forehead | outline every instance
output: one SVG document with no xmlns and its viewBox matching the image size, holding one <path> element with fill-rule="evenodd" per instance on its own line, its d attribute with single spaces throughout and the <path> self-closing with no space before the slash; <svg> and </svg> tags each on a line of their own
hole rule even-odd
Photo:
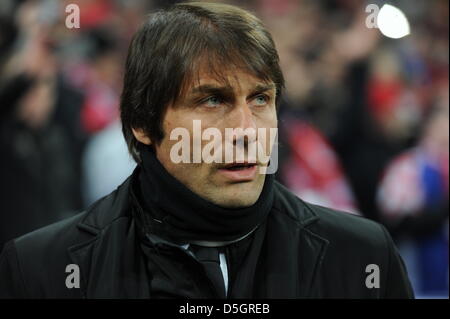
<svg viewBox="0 0 450 319">
<path fill-rule="evenodd" d="M 260 78 L 245 68 L 233 65 L 217 65 L 212 66 L 207 63 L 200 63 L 197 68 L 194 68 L 186 77 L 180 93 L 181 96 L 185 96 L 191 94 L 198 86 L 209 85 L 220 87 L 225 87 L 233 90 L 234 91 L 244 91 L 252 89 L 257 85 L 262 84 L 274 84 L 272 80 Z"/>
</svg>

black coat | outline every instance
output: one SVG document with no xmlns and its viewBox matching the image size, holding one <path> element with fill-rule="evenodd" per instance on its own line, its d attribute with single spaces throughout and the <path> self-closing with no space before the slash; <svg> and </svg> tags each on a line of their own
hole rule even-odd
<svg viewBox="0 0 450 319">
<path fill-rule="evenodd" d="M 259 231 L 259 236 L 264 236 L 254 275 L 254 287 L 252 295 L 242 297 L 275 298 L 412 298 L 413 294 L 404 265 L 389 235 L 383 226 L 364 218 L 306 203 L 296 197 L 280 184 L 275 183 L 275 196 L 274 205 L 264 226 Z M 8 243 L 0 259 L 0 298 L 152 298 L 151 283 L 152 275 L 149 271 L 138 238 L 129 192 L 131 177 L 111 194 L 92 205 L 87 211 L 70 218 L 25 235 Z M 81 273 L 80 288 L 67 289 L 66 284 L 66 267 L 69 263 L 78 265 Z M 365 270 L 369 264 L 376 264 L 379 269 L 379 288 L 367 288 L 366 277 L 374 274 Z M 214 297 L 206 291 L 198 297 Z M 189 264 L 189 260 L 182 260 L 182 264 Z M 176 268 L 168 268 L 164 271 L 169 272 Z M 237 283 L 230 282 L 231 289 Z"/>
</svg>

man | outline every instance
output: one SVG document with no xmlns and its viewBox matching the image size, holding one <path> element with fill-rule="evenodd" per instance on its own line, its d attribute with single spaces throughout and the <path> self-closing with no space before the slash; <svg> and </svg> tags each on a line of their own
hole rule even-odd
<svg viewBox="0 0 450 319">
<path fill-rule="evenodd" d="M 402 261 L 385 229 L 372 221 L 303 202 L 274 180 L 269 168 L 272 164 L 251 152 L 255 144 L 269 151 L 273 143 L 268 133 L 264 136 L 239 133 L 227 136 L 227 129 L 269 131 L 277 126 L 276 104 L 284 83 L 273 41 L 258 19 L 247 12 L 229 5 L 198 3 L 184 3 L 153 15 L 133 38 L 128 54 L 121 105 L 123 131 L 131 153 L 138 163 L 136 170 L 118 189 L 75 217 L 49 226 L 8 243 L 0 262 L 0 297 L 147 298 L 408 298 L 413 296 Z M 199 122 L 203 131 L 222 133 L 218 143 L 199 138 L 195 128 Z M 231 161 L 223 161 L 229 145 L 236 154 Z M 208 145 L 217 151 L 211 162 L 204 151 Z M 180 135 L 189 137 L 187 145 L 180 146 Z M 239 151 L 246 156 L 243 161 L 237 159 Z M 199 145 L 202 151 L 200 160 L 197 151 Z M 79 270 L 80 280 L 75 276 Z"/>
</svg>

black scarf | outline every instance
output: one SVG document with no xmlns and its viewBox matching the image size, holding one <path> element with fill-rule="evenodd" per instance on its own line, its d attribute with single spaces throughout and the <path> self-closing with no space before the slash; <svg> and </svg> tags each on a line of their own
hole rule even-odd
<svg viewBox="0 0 450 319">
<path fill-rule="evenodd" d="M 193 192 L 169 173 L 158 160 L 152 148 L 140 143 L 139 148 L 142 161 L 140 165 L 138 188 L 137 193 L 138 199 L 143 209 L 143 217 L 144 231 L 178 244 L 190 243 L 198 241 L 219 242 L 232 242 L 246 236 L 259 226 L 266 218 L 272 208 L 273 200 L 273 175 L 267 175 L 259 199 L 250 207 L 235 209 L 222 208 L 204 199 Z"/>
</svg>

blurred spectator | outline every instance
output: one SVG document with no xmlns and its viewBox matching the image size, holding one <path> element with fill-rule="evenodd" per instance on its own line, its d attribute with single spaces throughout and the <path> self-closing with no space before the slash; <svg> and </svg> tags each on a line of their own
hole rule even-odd
<svg viewBox="0 0 450 319">
<path fill-rule="evenodd" d="M 399 155 L 388 166 L 380 186 L 377 199 L 385 222 L 401 244 L 400 248 L 412 275 L 412 280 L 416 293 L 420 296 L 439 296 L 448 297 L 449 282 L 448 273 L 448 255 L 449 247 L 448 243 L 449 189 L 449 118 L 448 95 L 432 110 L 425 124 L 422 136 L 417 146 Z M 411 247 L 415 247 L 412 253 L 407 252 Z"/>
<path fill-rule="evenodd" d="M 115 190 L 132 172 L 136 164 L 128 152 L 127 146 L 123 137 L 121 125 L 120 121 L 116 121 L 103 130 L 93 136 L 87 145 L 83 156 L 82 163 L 84 180 L 83 185 L 83 194 L 85 206 L 92 204 L 93 202 Z"/>
<path fill-rule="evenodd" d="M 87 133 L 92 134 L 102 130 L 117 119 L 119 115 L 118 109 L 121 81 L 121 74 L 123 62 L 117 48 L 117 41 L 114 35 L 104 27 L 98 27 L 83 34 L 84 40 L 87 44 L 86 53 L 86 60 L 66 66 L 65 73 L 70 82 L 85 93 L 86 97 L 81 112 L 81 122 L 84 129 Z"/>
<path fill-rule="evenodd" d="M 92 170 L 87 170 L 89 177 L 82 168 L 82 156 L 92 163 L 86 163 L 86 167 L 98 167 L 104 164 L 105 156 L 111 156 L 107 163 L 124 164 L 122 171 L 118 166 L 109 168 L 118 173 L 130 168 L 130 162 L 120 160 L 128 153 L 121 154 L 123 137 L 117 136 L 118 100 L 121 91 L 123 66 L 129 39 L 154 5 L 153 1 L 141 0 L 126 1 L 122 0 L 25 0 L 19 1 L 5 0 L 0 9 L 0 144 L 2 151 L 0 174 L 1 178 L 0 213 L 0 247 L 7 240 L 56 221 L 82 209 L 96 196 L 102 196 L 124 178 L 124 174 L 108 174 L 119 177 L 112 182 L 103 175 L 101 179 L 93 181 Z M 80 29 L 68 29 L 65 24 L 66 14 L 65 7 L 69 4 L 77 4 L 80 9 Z M 98 146 L 97 153 L 90 151 L 84 156 L 84 144 L 94 136 L 91 145 Z M 97 177 L 104 171 L 97 171 Z M 106 147 L 102 141 L 109 143 Z"/>
<path fill-rule="evenodd" d="M 368 193 L 366 188 L 361 189 L 357 179 L 360 175 L 358 165 L 369 175 L 367 161 L 361 161 L 355 165 L 354 161 L 358 161 L 358 145 L 367 143 L 362 132 L 365 128 L 364 83 L 367 71 L 367 58 L 379 41 L 378 31 L 367 29 L 364 22 L 365 13 L 363 4 L 358 2 L 341 2 L 337 3 L 322 1 L 283 1 L 283 5 L 274 11 L 273 7 L 278 6 L 276 1 L 260 1 L 260 9 L 273 35 L 280 54 L 281 64 L 286 78 L 285 107 L 288 111 L 280 113 L 280 130 L 288 131 L 282 119 L 289 118 L 308 123 L 308 132 L 317 132 L 307 136 L 319 136 L 313 149 L 325 149 L 338 173 L 328 182 L 335 187 L 327 187 L 328 191 L 315 189 L 313 192 L 331 205 L 337 204 L 337 198 L 341 196 L 341 203 L 336 208 L 354 212 L 358 211 L 371 218 L 377 214 L 370 207 L 374 207 L 363 197 Z M 308 153 L 294 149 L 291 142 L 282 140 L 287 149 L 306 158 L 312 154 L 310 148 Z M 298 185 L 301 181 L 293 181 L 291 176 L 288 182 L 286 173 L 279 176 L 289 187 L 293 182 Z M 374 193 L 376 183 L 372 181 Z M 327 174 L 322 166 L 321 173 Z M 289 131 L 284 137 L 290 136 Z M 282 162 L 286 159 L 283 154 Z"/>
<path fill-rule="evenodd" d="M 338 157 L 325 138 L 316 128 L 306 121 L 305 116 L 297 115 L 292 112 L 284 111 L 279 113 L 280 130 L 279 128 L 281 145 L 279 146 L 281 161 L 281 165 L 278 178 L 295 194 L 304 200 L 315 204 L 325 206 L 352 213 L 359 214 L 352 190 L 349 185 L 340 164 Z"/>
<path fill-rule="evenodd" d="M 71 87 L 62 79 L 58 70 L 58 64 L 48 27 L 39 21 L 40 5 L 36 2 L 26 2 L 18 8 L 17 19 L 18 36 L 15 40 L 16 48 L 12 50 L 9 58 L 3 65 L 0 80 L 0 107 L 2 115 L 0 119 L 0 146 L 2 153 L 0 164 L 0 205 L 1 209 L 0 220 L 0 247 L 8 240 L 68 216 L 81 208 L 80 175 L 80 158 L 84 136 L 79 126 L 79 113 L 82 100 L 82 95 Z"/>
</svg>

